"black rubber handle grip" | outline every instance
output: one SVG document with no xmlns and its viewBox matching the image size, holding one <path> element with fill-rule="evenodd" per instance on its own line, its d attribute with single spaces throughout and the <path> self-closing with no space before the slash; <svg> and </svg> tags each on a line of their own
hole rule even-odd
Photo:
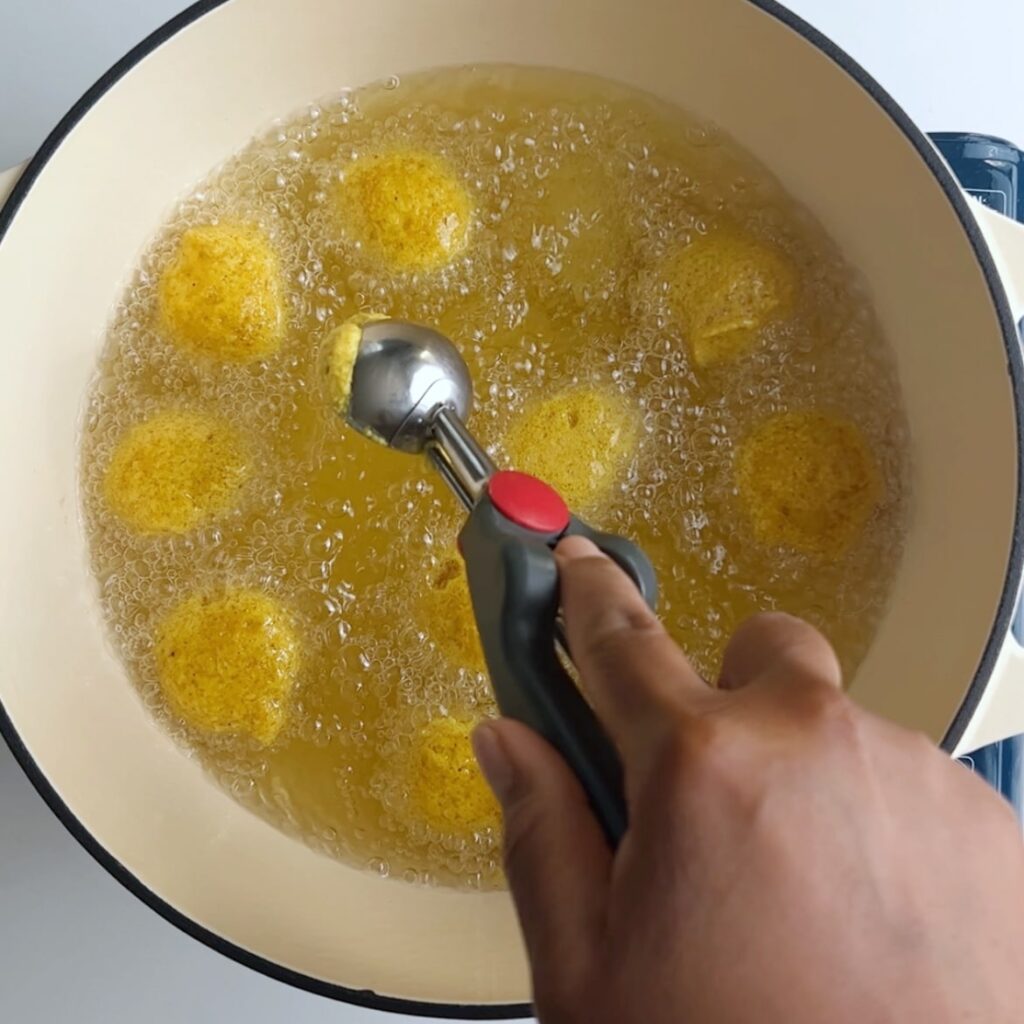
<svg viewBox="0 0 1024 1024">
<path fill-rule="evenodd" d="M 497 703 L 502 713 L 525 723 L 546 738 L 560 752 L 579 779 L 610 844 L 616 848 L 628 825 L 621 761 L 613 745 L 556 652 L 556 620 L 559 602 L 558 573 L 552 549 L 560 535 L 545 536 L 516 526 L 499 513 L 485 495 L 472 510 L 459 538 L 466 565 L 474 612 Z M 632 576 L 648 603 L 654 606 L 656 587 L 654 572 L 647 558 L 636 546 L 619 537 L 599 533 L 574 518 L 564 533 L 589 537 Z"/>
</svg>

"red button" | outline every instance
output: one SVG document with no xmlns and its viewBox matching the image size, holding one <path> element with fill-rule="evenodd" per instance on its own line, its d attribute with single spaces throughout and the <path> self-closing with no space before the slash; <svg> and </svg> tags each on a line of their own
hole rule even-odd
<svg viewBox="0 0 1024 1024">
<path fill-rule="evenodd" d="M 494 506 L 505 518 L 526 529 L 545 534 L 561 534 L 569 524 L 570 514 L 565 502 L 552 487 L 531 475 L 516 471 L 500 471 L 491 478 L 487 490 Z"/>
</svg>

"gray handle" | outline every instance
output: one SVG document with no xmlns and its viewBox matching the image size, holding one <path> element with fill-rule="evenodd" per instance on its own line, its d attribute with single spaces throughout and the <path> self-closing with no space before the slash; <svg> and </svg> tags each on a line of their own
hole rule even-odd
<svg viewBox="0 0 1024 1024">
<path fill-rule="evenodd" d="M 517 719 L 541 734 L 559 751 L 581 782 L 611 847 L 617 846 L 629 823 L 619 756 L 587 701 L 559 660 L 556 646 L 559 594 L 557 569 L 552 548 L 561 536 L 539 534 L 510 523 L 485 496 L 474 507 L 460 535 L 460 547 L 466 564 L 473 609 L 495 696 L 502 714 Z M 585 535 L 610 556 L 633 578 L 648 603 L 654 605 L 657 584 L 651 563 L 639 549 L 624 538 L 603 534 L 574 518 L 562 535 Z"/>
</svg>

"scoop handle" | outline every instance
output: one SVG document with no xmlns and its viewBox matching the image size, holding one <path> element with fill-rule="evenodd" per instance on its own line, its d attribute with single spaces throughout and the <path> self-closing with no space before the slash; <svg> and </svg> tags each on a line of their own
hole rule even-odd
<svg viewBox="0 0 1024 1024">
<path fill-rule="evenodd" d="M 643 553 L 627 540 L 593 531 L 588 525 L 572 517 L 567 528 L 557 534 L 542 534 L 523 528 L 505 518 L 485 494 L 473 508 L 458 540 L 466 565 L 474 613 L 496 700 L 502 714 L 520 721 L 537 731 L 558 750 L 580 781 L 610 845 L 615 849 L 629 824 L 619 755 L 591 708 L 559 658 L 556 646 L 559 599 L 558 572 L 552 548 L 563 535 L 586 535 L 628 572 L 652 606 L 656 588 L 653 570 Z"/>
</svg>

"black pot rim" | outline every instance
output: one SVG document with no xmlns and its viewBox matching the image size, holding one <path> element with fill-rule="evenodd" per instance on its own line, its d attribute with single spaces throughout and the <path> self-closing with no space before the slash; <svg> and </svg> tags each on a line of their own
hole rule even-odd
<svg viewBox="0 0 1024 1024">
<path fill-rule="evenodd" d="M 940 746 L 950 754 L 963 734 L 982 697 L 1010 625 L 1019 590 L 1024 549 L 1024 516 L 1021 499 L 1024 482 L 1024 368 L 1017 331 L 992 257 L 961 188 L 926 137 L 888 93 L 844 51 L 808 23 L 773 0 L 743 0 L 786 25 L 826 55 L 862 87 L 905 135 L 940 185 L 960 221 L 980 265 L 1000 321 L 1016 412 L 1018 490 L 1012 543 L 998 609 L 977 670 L 962 703 Z M 0 732 L 40 796 L 84 849 L 134 895 L 176 927 L 216 951 L 256 971 L 309 992 L 375 1010 L 427 1017 L 479 1020 L 522 1018 L 532 1014 L 530 1004 L 441 1004 L 398 998 L 326 982 L 267 960 L 206 929 L 161 899 L 125 866 L 101 846 L 58 795 L 22 741 L 0 701 Z M 68 111 L 32 157 L 0 212 L 0 244 L 17 211 L 42 169 L 83 116 L 131 69 L 167 40 L 228 0 L 199 0 L 153 32 L 104 73 Z"/>
</svg>

